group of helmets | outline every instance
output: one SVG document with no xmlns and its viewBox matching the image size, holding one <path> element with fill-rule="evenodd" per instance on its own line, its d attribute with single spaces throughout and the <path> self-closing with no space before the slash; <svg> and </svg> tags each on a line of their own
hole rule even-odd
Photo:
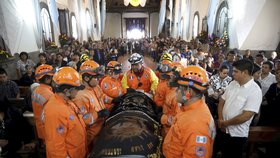
<svg viewBox="0 0 280 158">
<path fill-rule="evenodd" d="M 45 76 L 53 76 L 52 80 L 53 80 L 56 85 L 68 85 L 76 87 L 82 86 L 81 85 L 78 72 L 74 69 L 70 67 L 65 67 L 61 68 L 56 71 L 51 65 L 46 64 L 42 64 L 36 68 L 35 75 L 36 80 L 40 80 L 41 79 Z"/>
<path fill-rule="evenodd" d="M 36 68 L 35 75 L 36 80 L 40 80 L 43 77 L 47 75 L 49 76 L 53 76 L 53 80 L 56 86 L 57 85 L 69 85 L 74 87 L 78 87 L 81 86 L 80 79 L 80 75 L 87 74 L 97 77 L 101 77 L 105 75 L 105 70 L 104 66 L 100 66 L 99 64 L 92 60 L 87 60 L 82 63 L 80 67 L 80 73 L 79 73 L 74 69 L 70 67 L 62 67 L 55 71 L 55 70 L 51 65 L 43 64 Z M 121 64 L 116 61 L 112 61 L 108 63 L 107 67 L 108 69 L 112 69 L 117 72 L 121 72 Z"/>
<path fill-rule="evenodd" d="M 173 84 L 173 85 L 180 86 L 188 86 L 193 88 L 199 91 L 203 92 L 207 90 L 209 80 L 207 72 L 202 68 L 198 66 L 192 66 L 184 67 L 178 62 L 172 62 L 172 55 L 169 53 L 165 53 L 161 56 L 160 60 L 160 64 L 157 65 L 157 69 L 160 73 L 164 73 L 164 75 L 168 75 L 169 76 L 174 72 L 178 74 Z"/>
<path fill-rule="evenodd" d="M 45 75 L 53 76 L 53 81 L 58 85 L 70 85 L 76 87 L 81 86 L 80 80 L 80 76 L 86 73 L 95 76 L 103 76 L 105 73 L 105 68 L 94 61 L 88 60 L 83 62 L 80 68 L 80 74 L 74 69 L 69 67 L 63 67 L 59 69 L 55 72 L 53 67 L 49 65 L 45 64 L 41 65 L 36 68 L 35 76 L 36 80 L 40 80 Z M 206 91 L 208 84 L 208 76 L 206 71 L 202 68 L 197 66 L 193 66 L 183 67 L 180 63 L 176 62 L 172 62 L 172 56 L 168 53 L 162 55 L 161 59 L 161 63 L 158 65 L 157 69 L 162 73 L 169 75 L 171 76 L 172 70 L 176 69 L 179 74 L 176 78 L 176 84 L 179 86 L 188 86 L 196 89 L 200 91 Z M 107 70 L 112 70 L 115 72 L 121 72 L 121 64 L 116 61 L 110 61 L 107 65 Z M 137 64 L 143 62 L 143 56 L 137 53 L 133 53 L 128 60 L 132 64 Z"/>
</svg>

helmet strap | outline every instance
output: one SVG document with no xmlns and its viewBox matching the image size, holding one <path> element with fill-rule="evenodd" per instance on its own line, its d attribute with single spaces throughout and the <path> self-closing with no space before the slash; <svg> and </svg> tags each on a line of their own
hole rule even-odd
<svg viewBox="0 0 280 158">
<path fill-rule="evenodd" d="M 192 95 L 190 91 L 190 89 L 188 86 L 186 92 L 182 91 L 181 90 L 182 94 L 183 97 L 182 98 L 183 103 L 186 103 L 191 99 Z"/>
</svg>

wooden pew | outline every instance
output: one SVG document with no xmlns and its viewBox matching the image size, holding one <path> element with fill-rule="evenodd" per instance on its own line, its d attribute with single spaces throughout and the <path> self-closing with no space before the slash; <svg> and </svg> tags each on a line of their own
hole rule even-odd
<svg viewBox="0 0 280 158">
<path fill-rule="evenodd" d="M 254 151 L 256 143 L 263 143 L 276 142 L 280 142 L 280 127 L 264 126 L 254 126 L 250 127 L 250 128 L 248 140 L 248 148 L 246 156 L 247 158 L 251 157 Z"/>
</svg>

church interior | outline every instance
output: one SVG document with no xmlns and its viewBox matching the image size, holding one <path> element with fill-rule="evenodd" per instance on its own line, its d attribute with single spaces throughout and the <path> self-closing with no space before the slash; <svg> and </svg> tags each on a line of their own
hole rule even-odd
<svg viewBox="0 0 280 158">
<path fill-rule="evenodd" d="M 226 154 L 239 150 L 242 158 L 276 158 L 280 147 L 280 19 L 280 0 L 274 0 L 7 0 L 0 0 L 0 121 L 0 157 L 75 157 L 75 151 L 79 158 L 90 157 L 151 157 L 155 158 L 188 157 L 227 158 Z M 103 132 L 107 129 L 114 129 L 111 120 L 120 118 L 123 111 L 119 112 L 113 105 L 120 104 L 124 106 L 128 104 L 135 105 L 144 98 L 143 104 L 151 104 L 147 96 L 154 102 L 156 117 L 150 114 L 148 108 L 140 106 L 135 109 L 144 114 L 140 120 L 150 120 L 154 121 L 153 134 L 157 129 L 159 142 L 155 144 L 149 134 L 142 135 L 145 130 L 134 130 L 134 125 L 126 122 L 127 130 L 123 130 L 123 125 L 117 125 L 122 131 L 120 135 L 130 134 L 143 140 L 133 139 L 139 145 L 128 144 L 131 155 L 125 155 L 124 143 L 117 147 L 109 148 L 110 144 L 104 149 L 99 149 L 95 142 L 99 142 L 98 136 L 103 137 L 104 133 L 100 133 L 89 143 L 88 134 L 91 128 L 85 123 L 86 137 L 84 142 L 87 146 L 85 156 L 80 148 L 68 150 L 70 139 L 77 139 L 76 133 L 71 137 L 67 133 L 75 132 L 67 126 L 61 125 L 54 130 L 59 136 L 55 145 L 48 142 L 53 137 L 47 134 L 49 129 L 43 129 L 45 136 L 41 138 L 38 121 L 49 120 L 48 113 L 44 116 L 44 106 L 53 101 L 43 97 L 44 90 L 36 90 L 42 83 L 41 76 L 53 76 L 47 84 L 52 90 L 53 95 L 62 93 L 71 100 L 71 89 L 57 90 L 62 87 L 59 83 L 62 77 L 55 80 L 56 75 L 64 66 L 73 69 L 78 75 L 78 82 L 85 87 L 91 87 L 92 78 L 96 79 L 100 92 L 95 92 L 92 98 L 100 100 L 99 93 L 109 98 L 101 101 L 104 109 L 96 110 L 98 105 L 82 102 L 96 109 L 90 115 L 94 121 L 93 127 Z M 180 102 L 181 91 L 195 93 L 207 83 L 207 88 L 203 90 L 201 100 L 206 106 L 214 123 L 215 137 L 208 147 L 208 142 L 213 137 L 195 135 L 194 142 L 202 145 L 191 147 L 190 143 L 183 143 L 185 137 L 189 131 L 180 131 L 180 142 L 173 142 L 178 135 L 175 131 L 184 110 L 188 100 Z M 199 88 L 193 86 L 203 81 L 192 77 L 183 80 L 184 75 L 180 76 L 182 71 L 192 67 L 204 69 L 207 77 L 207 82 L 199 84 Z M 88 71 L 83 67 L 87 61 L 91 61 L 98 66 L 88 74 L 100 74 L 102 67 L 106 71 L 102 77 L 90 77 L 83 74 Z M 236 106 L 229 116 L 240 113 L 225 123 L 226 111 L 233 108 L 224 108 L 231 104 Z M 255 82 L 257 90 L 250 89 L 245 93 L 247 78 Z M 63 155 L 54 155 L 51 150 L 61 148 L 61 142 L 66 153 L 59 151 Z M 77 119 L 84 110 L 76 106 L 77 116 L 70 117 L 70 122 Z M 171 91 L 173 82 L 180 83 L 188 82 L 186 91 L 181 84 Z M 126 104 L 125 100 L 129 100 L 129 93 L 135 93 L 136 103 L 130 102 Z M 53 69 L 40 74 L 37 69 L 46 65 Z M 107 77 L 113 77 L 118 70 L 118 79 L 105 83 Z M 230 144 L 232 152 L 222 146 L 229 142 L 238 144 Z M 39 113 L 33 106 L 42 105 Z M 231 88 L 237 83 L 236 89 L 227 90 L 227 86 Z M 163 123 L 163 115 L 166 116 L 167 125 Z M 73 104 L 82 103 L 78 101 L 72 98 Z M 111 139 L 126 139 L 126 137 L 117 138 L 107 136 Z M 157 147 L 154 153 L 149 153 L 153 147 Z M 45 125 L 51 128 L 54 122 Z M 143 92 L 146 96 L 142 96 L 137 92 Z M 253 108 L 248 104 L 258 104 Z M 9 120 L 15 121 L 16 127 Z M 83 119 L 89 115 L 81 115 Z M 230 141 L 222 141 L 223 137 Z M 167 80 L 166 85 L 160 84 Z M 174 101 L 177 107 L 172 107 Z M 201 115 L 201 121 L 206 116 Z M 63 116 L 57 116 L 59 121 Z M 250 70 L 246 66 L 249 62 Z M 237 141 L 230 138 L 239 138 Z M 167 74 L 168 78 L 162 77 Z M 17 136 L 16 132 L 22 133 Z M 102 118 L 103 124 L 99 122 Z M 193 150 L 193 155 L 189 154 Z"/>
</svg>

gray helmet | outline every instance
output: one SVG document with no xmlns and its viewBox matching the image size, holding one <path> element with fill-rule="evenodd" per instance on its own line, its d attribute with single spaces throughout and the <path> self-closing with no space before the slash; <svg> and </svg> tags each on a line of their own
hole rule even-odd
<svg viewBox="0 0 280 158">
<path fill-rule="evenodd" d="M 133 53 L 128 60 L 131 64 L 137 64 L 143 61 L 143 56 L 137 53 Z"/>
</svg>

